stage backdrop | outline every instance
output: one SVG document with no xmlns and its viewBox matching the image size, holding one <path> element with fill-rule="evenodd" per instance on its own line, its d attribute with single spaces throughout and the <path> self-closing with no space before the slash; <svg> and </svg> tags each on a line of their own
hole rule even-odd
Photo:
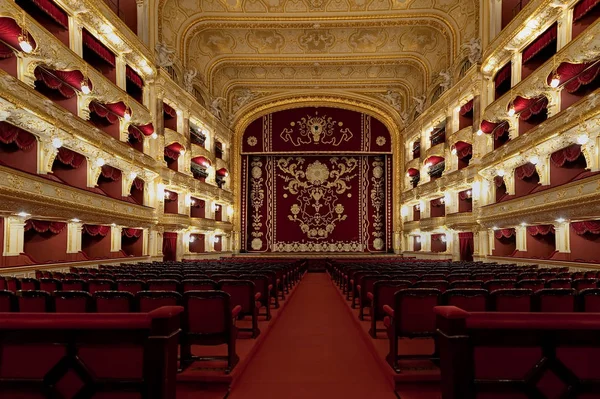
<svg viewBox="0 0 600 399">
<path fill-rule="evenodd" d="M 389 133 L 383 124 L 370 116 L 353 111 L 318 107 L 286 110 L 267 115 L 255 121 L 247 128 L 243 138 L 242 169 L 242 199 L 243 249 L 249 252 L 386 252 L 391 246 L 392 211 L 391 206 L 391 141 Z"/>
</svg>

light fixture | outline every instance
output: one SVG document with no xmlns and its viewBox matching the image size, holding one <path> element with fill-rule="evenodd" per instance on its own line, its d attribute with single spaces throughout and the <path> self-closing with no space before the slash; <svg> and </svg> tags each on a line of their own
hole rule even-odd
<svg viewBox="0 0 600 399">
<path fill-rule="evenodd" d="M 471 197 L 472 195 L 472 191 L 471 190 L 467 190 L 466 194 L 467 194 L 468 197 Z"/>
<path fill-rule="evenodd" d="M 214 205 L 213 203 L 213 212 L 216 212 L 219 208 L 220 206 L 219 205 L 215 203 Z"/>
<path fill-rule="evenodd" d="M 169 198 L 170 197 L 170 193 L 169 192 L 165 190 L 164 192 L 164 196 L 165 198 Z"/>
<path fill-rule="evenodd" d="M 18 43 L 23 52 L 27 53 L 28 54 L 32 52 L 33 51 L 33 47 L 30 42 L 29 39 L 29 34 L 23 29 L 21 34 L 18 37 Z"/>
<path fill-rule="evenodd" d="M 532 156 L 529 160 L 530 163 L 534 165 L 537 165 L 539 162 L 539 157 L 534 155 L 535 156 Z"/>
<path fill-rule="evenodd" d="M 196 239 L 197 238 L 193 235 L 190 235 L 189 240 L 190 243 L 193 243 Z"/>
<path fill-rule="evenodd" d="M 555 220 L 557 223 L 564 223 L 566 220 L 563 218 L 559 218 Z"/>
<path fill-rule="evenodd" d="M 420 206 L 418 203 L 415 207 L 415 208 L 418 212 L 420 210 Z"/>
<path fill-rule="evenodd" d="M 434 165 L 430 162 L 427 162 L 425 166 L 428 168 L 430 168 Z"/>
<path fill-rule="evenodd" d="M 17 216 L 24 218 L 32 215 L 26 212 L 22 211 L 18 213 L 17 212 Z"/>
<path fill-rule="evenodd" d="M 497 226 L 493 226 L 492 229 L 494 231 L 498 230 L 498 227 Z"/>
<path fill-rule="evenodd" d="M 445 203 L 445 198 L 440 198 L 440 203 L 443 204 Z"/>
<path fill-rule="evenodd" d="M 451 151 L 452 155 L 456 155 L 457 154 L 457 150 L 454 146 Z"/>
<path fill-rule="evenodd" d="M 550 81 L 550 85 L 552 88 L 556 88 L 559 86 L 560 82 L 560 76 L 557 71 L 555 71 L 552 76 L 551 83 Z"/>
<path fill-rule="evenodd" d="M 521 226 L 525 226 L 528 224 L 524 222 L 523 223 L 522 221 Z"/>
<path fill-rule="evenodd" d="M 82 79 L 80 87 L 83 94 L 87 95 L 91 93 L 91 90 L 89 85 L 89 81 L 87 77 L 85 75 L 83 79 Z"/>
<path fill-rule="evenodd" d="M 215 244 L 219 243 L 220 238 L 218 237 L 220 236 L 214 236 L 213 239 L 213 243 Z"/>
<path fill-rule="evenodd" d="M 581 145 L 584 145 L 588 143 L 589 139 L 588 135 L 584 134 L 582 134 L 577 137 L 577 143 Z"/>
<path fill-rule="evenodd" d="M 111 223 L 111 224 L 112 227 L 116 227 L 117 226 L 116 223 Z"/>
<path fill-rule="evenodd" d="M 406 177 L 410 178 L 411 177 L 408 171 L 406 174 Z"/>
<path fill-rule="evenodd" d="M 78 223 L 82 221 L 81 220 L 77 218 L 72 218 L 74 219 L 69 220 L 74 223 Z"/>
<path fill-rule="evenodd" d="M 508 115 L 509 117 L 513 117 L 516 113 L 516 111 L 513 103 L 511 101 L 511 103 L 508 110 Z"/>
<path fill-rule="evenodd" d="M 124 117 L 125 121 L 129 122 L 130 121 L 132 116 L 129 108 L 126 108 L 125 112 L 124 110 Z"/>
<path fill-rule="evenodd" d="M 150 137 L 153 139 L 157 139 L 158 138 L 158 134 L 155 132 L 153 133 L 152 133 Z"/>
<path fill-rule="evenodd" d="M 476 133 L 478 135 L 476 136 L 480 136 L 484 134 L 483 133 L 482 129 L 478 129 Z"/>
<path fill-rule="evenodd" d="M 455 109 L 455 112 L 460 112 L 461 108 L 460 104 L 459 107 L 458 105 Z"/>
<path fill-rule="evenodd" d="M 445 233 L 444 235 L 442 235 L 440 239 L 441 239 L 441 241 L 445 243 L 447 240 Z"/>
<path fill-rule="evenodd" d="M 96 166 L 101 167 L 105 165 L 105 160 L 102 158 L 98 158 L 96 161 Z"/>
<path fill-rule="evenodd" d="M 500 169 L 496 171 L 497 175 L 497 176 L 502 177 L 506 176 L 505 175 L 505 171 L 502 169 Z"/>
<path fill-rule="evenodd" d="M 186 151 L 185 152 L 185 148 L 184 150 L 183 148 L 179 151 L 180 155 L 184 155 Z"/>
<path fill-rule="evenodd" d="M 130 173 L 130 177 L 131 179 L 135 179 L 137 177 L 137 173 L 133 171 L 131 172 Z"/>
<path fill-rule="evenodd" d="M 421 242 L 421 237 L 419 236 L 414 237 L 416 238 L 416 242 L 419 243 Z"/>
<path fill-rule="evenodd" d="M 52 141 L 52 146 L 57 149 L 62 147 L 63 143 L 61 139 L 59 138 L 53 138 Z"/>
<path fill-rule="evenodd" d="M 196 204 L 195 198 L 194 200 L 193 197 L 190 201 L 190 203 L 192 206 Z"/>
</svg>

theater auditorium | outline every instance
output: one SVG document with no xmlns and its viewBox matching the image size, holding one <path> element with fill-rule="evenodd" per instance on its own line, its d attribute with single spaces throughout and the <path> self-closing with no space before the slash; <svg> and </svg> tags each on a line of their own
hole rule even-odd
<svg viewBox="0 0 600 399">
<path fill-rule="evenodd" d="M 0 0 L 0 399 L 600 399 L 600 0 Z"/>
</svg>

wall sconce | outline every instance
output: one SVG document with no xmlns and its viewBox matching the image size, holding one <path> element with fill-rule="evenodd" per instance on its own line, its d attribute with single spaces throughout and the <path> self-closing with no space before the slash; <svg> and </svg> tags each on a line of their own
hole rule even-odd
<svg viewBox="0 0 600 399">
<path fill-rule="evenodd" d="M 440 238 L 442 242 L 446 243 L 447 241 L 446 235 L 444 233 Z"/>
<path fill-rule="evenodd" d="M 105 160 L 102 158 L 98 158 L 96 161 L 96 166 L 101 167 L 105 165 Z"/>
<path fill-rule="evenodd" d="M 219 243 L 220 239 L 220 237 L 218 236 L 214 236 L 212 240 L 214 244 L 215 244 Z"/>
<path fill-rule="evenodd" d="M 213 203 L 213 212 L 217 212 L 218 211 L 220 207 L 219 205 L 215 203 L 214 205 Z"/>
<path fill-rule="evenodd" d="M 130 177 L 132 180 L 136 178 L 137 177 L 137 173 L 133 171 L 131 172 L 130 173 Z"/>
<path fill-rule="evenodd" d="M 421 238 L 420 236 L 416 236 L 415 239 L 417 243 L 421 243 Z"/>
<path fill-rule="evenodd" d="M 192 243 L 196 241 L 196 237 L 194 235 L 190 235 L 189 238 L 189 242 Z"/>
<path fill-rule="evenodd" d="M 59 138 L 53 138 L 52 141 L 52 146 L 57 149 L 61 148 L 63 144 L 62 140 Z"/>
</svg>

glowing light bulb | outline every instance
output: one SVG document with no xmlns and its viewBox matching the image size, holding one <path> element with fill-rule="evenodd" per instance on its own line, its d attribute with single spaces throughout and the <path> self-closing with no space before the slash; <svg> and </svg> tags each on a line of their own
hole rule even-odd
<svg viewBox="0 0 600 399">
<path fill-rule="evenodd" d="M 564 223 L 566 220 L 563 218 L 559 218 L 555 220 L 557 221 L 555 222 L 560 223 Z"/>
<path fill-rule="evenodd" d="M 216 235 L 213 239 L 213 243 L 219 243 L 220 238 L 217 236 Z"/>
<path fill-rule="evenodd" d="M 27 34 L 20 34 L 18 38 L 18 43 L 23 52 L 27 53 L 28 54 L 32 52 L 33 48 L 30 42 L 29 41 Z"/>
<path fill-rule="evenodd" d="M 98 158 L 96 161 L 96 165 L 99 167 L 101 167 L 105 165 L 105 160 L 102 158 Z"/>
<path fill-rule="evenodd" d="M 528 224 L 524 222 L 523 223 L 522 221 L 521 226 L 525 226 Z"/>
<path fill-rule="evenodd" d="M 158 138 L 158 134 L 155 132 L 153 133 L 152 133 L 150 137 L 153 139 L 157 139 Z"/>
<path fill-rule="evenodd" d="M 445 243 L 447 240 L 445 235 L 442 235 L 441 237 L 441 241 Z"/>
<path fill-rule="evenodd" d="M 71 218 L 71 222 L 77 223 L 81 222 L 81 220 L 77 218 L 73 218 L 72 220 Z"/>
<path fill-rule="evenodd" d="M 52 141 L 52 146 L 57 149 L 62 147 L 63 143 L 61 139 L 59 138 L 53 138 Z"/>
<path fill-rule="evenodd" d="M 451 153 L 453 154 L 451 155 L 455 155 L 457 154 L 457 150 L 456 148 L 452 148 Z"/>
<path fill-rule="evenodd" d="M 480 136 L 484 134 L 483 133 L 482 129 L 478 129 L 480 130 L 477 130 L 476 134 L 478 135 L 476 136 Z"/>
<path fill-rule="evenodd" d="M 185 149 L 181 149 L 180 151 L 180 155 L 184 155 L 185 153 Z"/>
<path fill-rule="evenodd" d="M 461 106 L 457 106 L 455 109 L 455 112 L 460 112 L 461 108 Z"/>
<path fill-rule="evenodd" d="M 409 173 L 407 171 L 406 176 L 410 178 L 411 177 Z"/>
<path fill-rule="evenodd" d="M 529 161 L 530 161 L 531 164 L 536 165 L 539 163 L 539 157 L 537 156 L 532 156 Z"/>
<path fill-rule="evenodd" d="M 416 242 L 419 243 L 421 242 L 421 237 L 420 236 L 416 236 Z"/>
<path fill-rule="evenodd" d="M 434 165 L 430 162 L 427 162 L 425 166 L 428 168 L 432 167 Z"/>
<path fill-rule="evenodd" d="M 124 117 L 125 121 L 129 122 L 130 121 L 132 116 L 131 115 L 130 111 L 128 110 L 127 109 L 124 113 Z"/>
<path fill-rule="evenodd" d="M 81 83 L 81 90 L 83 94 L 87 95 L 91 93 L 91 90 L 89 86 L 88 82 L 86 78 L 84 78 Z"/>
<path fill-rule="evenodd" d="M 196 239 L 196 237 L 192 235 L 191 235 L 189 239 L 190 244 L 191 243 L 195 241 Z"/>
<path fill-rule="evenodd" d="M 502 169 L 501 169 L 497 171 L 497 175 L 500 177 L 504 177 L 505 175 L 505 171 Z"/>
<path fill-rule="evenodd" d="M 30 216 L 32 214 L 30 214 L 26 212 L 22 211 L 18 213 L 17 212 L 17 216 L 25 218 L 26 217 Z"/>
<path fill-rule="evenodd" d="M 560 75 L 557 74 L 559 73 L 554 73 L 551 80 L 550 85 L 552 88 L 556 88 L 559 86 L 560 82 Z"/>
<path fill-rule="evenodd" d="M 468 197 L 471 197 L 472 195 L 472 191 L 470 190 L 469 189 L 466 193 Z"/>
<path fill-rule="evenodd" d="M 516 109 L 515 111 L 514 105 L 511 104 L 511 105 L 508 111 L 508 116 L 511 117 L 515 115 L 516 113 Z"/>
<path fill-rule="evenodd" d="M 589 138 L 586 134 L 582 134 L 577 137 L 577 143 L 581 145 L 584 145 L 588 143 L 589 139 Z"/>
<path fill-rule="evenodd" d="M 137 173 L 135 172 L 131 172 L 130 174 L 130 178 L 133 179 L 135 179 L 137 177 Z"/>
</svg>

